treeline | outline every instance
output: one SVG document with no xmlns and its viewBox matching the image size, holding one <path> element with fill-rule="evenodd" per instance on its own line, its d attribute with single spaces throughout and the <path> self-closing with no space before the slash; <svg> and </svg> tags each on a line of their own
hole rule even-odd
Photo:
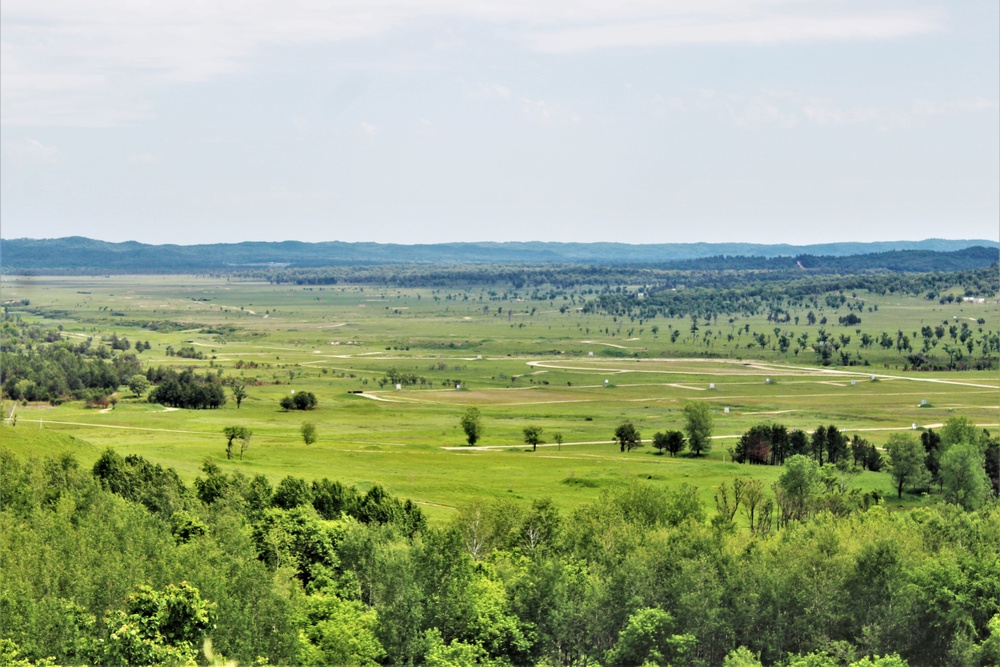
<svg viewBox="0 0 1000 667">
<path fill-rule="evenodd" d="M 615 289 L 602 292 L 586 305 L 584 310 L 641 320 L 649 320 L 655 317 L 715 317 L 737 315 L 748 316 L 773 313 L 780 317 L 788 308 L 818 308 L 825 294 L 849 294 L 865 291 L 880 295 L 898 293 L 935 298 L 943 291 L 959 288 L 968 294 L 989 296 L 997 293 L 998 265 L 976 270 L 941 273 L 800 277 L 793 279 L 784 276 L 772 281 L 765 272 L 696 272 L 678 273 L 641 289 Z"/>
<path fill-rule="evenodd" d="M 75 343 L 62 337 L 59 331 L 6 319 L 0 323 L 0 382 L 4 395 L 15 400 L 59 402 L 70 399 L 84 399 L 99 402 L 142 370 L 140 362 L 135 354 L 126 352 L 132 345 L 126 339 L 113 336 L 106 345 L 88 338 Z"/>
<path fill-rule="evenodd" d="M 710 289 L 743 287 L 748 284 L 794 283 L 808 286 L 805 293 L 813 294 L 819 291 L 869 289 L 876 293 L 902 292 L 916 294 L 957 284 L 983 294 L 996 293 L 995 279 L 991 284 L 987 277 L 997 275 L 997 250 L 987 248 L 975 248 L 951 253 L 931 253 L 912 251 L 850 257 L 819 257 L 803 256 L 798 258 L 714 257 L 675 263 L 641 264 L 535 264 L 385 265 L 308 268 L 255 269 L 236 272 L 236 276 L 279 284 L 318 285 L 379 285 L 397 287 L 483 287 L 509 286 L 514 289 L 554 286 L 560 289 L 588 286 L 642 285 L 656 289 L 671 289 L 680 285 Z"/>
<path fill-rule="evenodd" d="M 107 406 L 110 396 L 139 376 L 156 385 L 149 394 L 148 401 L 172 407 L 196 409 L 219 408 L 226 403 L 226 395 L 221 372 L 200 375 L 191 368 L 179 371 L 163 366 L 144 370 L 136 354 L 128 351 L 133 348 L 140 353 L 150 347 L 149 342 L 137 341 L 133 345 L 127 338 L 112 334 L 103 339 L 84 338 L 78 342 L 64 338 L 59 331 L 25 323 L 12 319 L 6 319 L 0 323 L 0 385 L 5 396 L 17 401 L 45 401 L 56 404 L 66 400 L 85 400 L 92 405 Z"/>
<path fill-rule="evenodd" d="M 953 505 L 895 512 L 853 501 L 849 489 L 811 474 L 819 464 L 805 456 L 790 456 L 776 485 L 780 515 L 752 478 L 737 478 L 717 491 L 712 519 L 694 487 L 683 485 L 672 490 L 636 483 L 611 492 L 567 515 L 542 498 L 524 506 L 509 499 L 475 501 L 440 529 L 427 527 L 419 510 L 374 486 L 367 493 L 327 480 L 310 483 L 290 476 L 274 487 L 263 477 L 223 471 L 210 461 L 190 489 L 169 469 L 109 451 L 87 472 L 71 456 L 39 460 L 3 454 L 4 483 L 0 489 L 0 558 L 5 565 L 0 596 L 0 649 L 10 662 L 150 664 L 205 661 L 203 639 L 212 638 L 213 660 L 311 665 L 602 665 L 836 667 L 994 666 L 1000 656 L 1000 507 L 994 502 L 972 513 Z"/>
<path fill-rule="evenodd" d="M 802 254 L 782 257 L 730 256 L 717 256 L 671 262 L 661 267 L 676 270 L 753 270 L 819 273 L 832 273 L 847 274 L 871 272 L 941 272 L 977 269 L 990 266 L 1000 261 L 1000 255 L 997 248 L 978 246 L 955 251 L 945 252 L 922 250 L 894 250 L 886 252 L 840 256 Z"/>
<path fill-rule="evenodd" d="M 209 372 L 203 376 L 198 374 L 190 367 L 179 372 L 169 367 L 160 366 L 155 369 L 149 368 L 146 373 L 147 380 L 156 384 L 148 396 L 149 402 L 177 408 L 200 409 L 215 409 L 223 406 L 227 399 L 220 368 L 216 374 Z"/>
<path fill-rule="evenodd" d="M 892 477 L 900 498 L 904 489 L 917 493 L 929 493 L 936 487 L 948 501 L 970 508 L 978 508 L 992 497 L 1000 496 L 1000 438 L 994 437 L 987 430 L 978 428 L 967 417 L 948 418 L 939 432 L 929 429 L 920 433 L 919 440 L 912 434 L 892 434 L 885 448 L 886 457 L 871 443 L 857 435 L 850 438 L 834 425 L 820 426 L 811 434 L 796 429 L 791 432 L 782 424 L 762 424 L 754 426 L 742 435 L 729 453 L 735 462 L 762 465 L 782 465 L 791 457 L 798 456 L 811 459 L 817 464 L 817 474 L 833 479 L 865 470 L 876 472 L 886 470 Z"/>
</svg>

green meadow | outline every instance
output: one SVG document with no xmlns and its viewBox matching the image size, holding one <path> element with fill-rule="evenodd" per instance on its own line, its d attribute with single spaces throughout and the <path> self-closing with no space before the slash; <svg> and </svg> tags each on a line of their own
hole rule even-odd
<svg viewBox="0 0 1000 667">
<path fill-rule="evenodd" d="M 687 318 L 635 321 L 582 310 L 589 295 L 583 290 L 557 293 L 507 289 L 401 289 L 376 286 L 301 287 L 205 276 L 3 277 L 2 294 L 9 315 L 55 329 L 71 340 L 115 335 L 151 345 L 138 355 L 145 366 L 193 367 L 246 381 L 248 396 L 238 410 L 234 399 L 218 410 L 165 409 L 121 387 L 113 409 L 88 408 L 82 403 L 2 405 L 7 424 L 0 432 L 4 448 L 43 454 L 69 449 L 88 466 L 108 447 L 173 467 L 190 482 L 206 460 L 278 481 L 285 476 L 336 479 L 365 489 L 375 482 L 422 505 L 433 523 L 444 521 L 473 499 L 500 496 L 526 501 L 548 495 L 564 511 L 593 500 L 603 491 L 638 479 L 669 487 L 684 483 L 696 485 L 708 507 L 719 484 L 740 473 L 774 481 L 781 469 L 733 464 L 728 453 L 739 435 L 755 424 L 777 422 L 806 432 L 830 423 L 881 446 L 892 432 L 935 428 L 951 416 L 964 416 L 989 429 L 1000 423 L 1000 382 L 995 371 L 913 372 L 895 350 L 866 350 L 869 366 L 823 367 L 809 348 L 795 354 L 753 344 L 752 334 L 776 328 L 763 315 L 702 324 L 696 337 Z M 834 335 L 850 335 L 846 348 L 856 350 L 862 333 L 902 332 L 915 337 L 922 327 L 965 322 L 974 329 L 1000 330 L 997 301 L 942 304 L 916 296 L 858 294 L 868 307 L 859 326 L 826 325 Z M 649 444 L 654 432 L 683 428 L 682 408 L 690 401 L 707 401 L 714 413 L 714 445 L 706 458 L 660 456 Z M 247 426 L 254 434 L 242 459 L 226 460 L 224 427 Z M 467 447 L 458 419 L 469 406 L 481 410 L 485 434 L 476 447 Z M 640 430 L 646 446 L 625 454 L 612 441 L 614 429 L 628 419 Z M 316 394 L 319 406 L 313 411 L 283 411 L 280 399 L 303 390 Z M 853 483 L 866 490 L 878 489 L 895 503 L 888 474 L 864 472 Z M 523 444 L 523 427 L 540 425 L 545 444 L 533 452 Z M 316 425 L 319 440 L 306 446 L 298 429 L 307 421 Z M 817 331 L 804 323 L 782 325 L 793 337 Z M 926 498 L 907 496 L 904 504 L 927 502 Z M 200 359 L 176 356 L 184 348 Z M 824 313 L 836 324 L 837 309 Z"/>
</svg>

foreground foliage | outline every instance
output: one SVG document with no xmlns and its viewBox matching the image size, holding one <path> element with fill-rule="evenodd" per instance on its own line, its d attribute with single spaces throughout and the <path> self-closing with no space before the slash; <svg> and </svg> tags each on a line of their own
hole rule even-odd
<svg viewBox="0 0 1000 667">
<path fill-rule="evenodd" d="M 428 529 L 418 508 L 375 487 L 365 493 L 328 480 L 310 483 L 289 476 L 275 488 L 264 478 L 224 473 L 211 461 L 191 489 L 170 470 L 108 451 L 91 472 L 81 469 L 72 456 L 27 460 L 5 452 L 0 515 L 0 650 L 6 663 L 188 664 L 203 659 L 204 638 L 211 638 L 214 659 L 282 664 L 579 665 L 858 665 L 995 665 L 1000 639 L 1000 509 L 994 500 L 973 513 L 951 504 L 890 513 L 882 506 L 838 506 L 829 498 L 839 490 L 808 482 L 817 462 L 798 455 L 788 462 L 781 485 L 810 509 L 772 531 L 740 529 L 721 495 L 711 523 L 692 486 L 668 492 L 637 483 L 564 517 L 543 498 L 526 507 L 506 499 L 480 501 L 466 508 L 446 528 Z M 739 494 L 744 503 L 756 492 L 743 482 Z"/>
</svg>

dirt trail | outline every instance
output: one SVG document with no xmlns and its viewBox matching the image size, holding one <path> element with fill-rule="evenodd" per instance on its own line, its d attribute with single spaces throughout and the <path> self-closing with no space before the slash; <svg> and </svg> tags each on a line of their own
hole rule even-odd
<svg viewBox="0 0 1000 667">
<path fill-rule="evenodd" d="M 72 425 L 99 428 L 107 428 L 128 430 L 156 432 L 177 433 L 216 437 L 214 433 L 209 433 L 198 431 L 141 427 L 90 423 L 39 419 L 37 421 L 39 428 L 43 428 L 45 424 Z M 35 420 L 21 420 L 21 423 L 31 424 L 37 423 Z"/>
</svg>

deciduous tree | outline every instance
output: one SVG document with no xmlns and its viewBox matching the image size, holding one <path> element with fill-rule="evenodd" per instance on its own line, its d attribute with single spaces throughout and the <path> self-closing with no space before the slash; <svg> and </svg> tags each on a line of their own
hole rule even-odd
<svg viewBox="0 0 1000 667">
<path fill-rule="evenodd" d="M 224 433 L 227 439 L 226 451 L 227 459 L 231 459 L 232 455 L 233 444 L 236 439 L 241 440 L 240 458 L 242 461 L 243 452 L 249 448 L 250 439 L 252 435 L 252 431 L 245 427 L 241 426 L 229 426 L 224 428 Z"/>
<path fill-rule="evenodd" d="M 940 478 L 946 501 L 960 505 L 967 510 L 979 509 L 990 497 L 990 482 L 983 465 L 983 459 L 977 447 L 970 444 L 960 443 L 952 446 L 942 455 L 940 463 Z"/>
<path fill-rule="evenodd" d="M 541 437 L 542 428 L 536 425 L 530 425 L 523 428 L 524 441 L 528 445 L 532 446 L 532 451 L 537 451 L 537 444 L 543 444 Z"/>
<path fill-rule="evenodd" d="M 641 446 L 641 437 L 640 433 L 630 421 L 625 421 L 618 426 L 615 432 L 614 440 L 619 443 L 621 452 L 630 451 L 635 448 Z"/>
<path fill-rule="evenodd" d="M 466 436 L 467 442 L 470 446 L 474 446 L 478 442 L 482 435 L 483 428 L 481 414 L 478 408 L 470 407 L 466 411 L 462 416 L 460 420 L 460 424 Z"/>
<path fill-rule="evenodd" d="M 713 419 L 709 405 L 704 402 L 688 402 L 683 410 L 686 421 L 685 428 L 688 438 L 688 447 L 695 455 L 699 456 L 710 451 Z"/>
<path fill-rule="evenodd" d="M 901 498 L 904 487 L 917 488 L 922 488 L 930 484 L 931 477 L 925 465 L 925 452 L 921 443 L 908 434 L 896 434 L 891 435 L 886 445 L 886 450 L 890 458 L 889 471 L 894 480 L 897 487 L 898 498 Z"/>
</svg>

